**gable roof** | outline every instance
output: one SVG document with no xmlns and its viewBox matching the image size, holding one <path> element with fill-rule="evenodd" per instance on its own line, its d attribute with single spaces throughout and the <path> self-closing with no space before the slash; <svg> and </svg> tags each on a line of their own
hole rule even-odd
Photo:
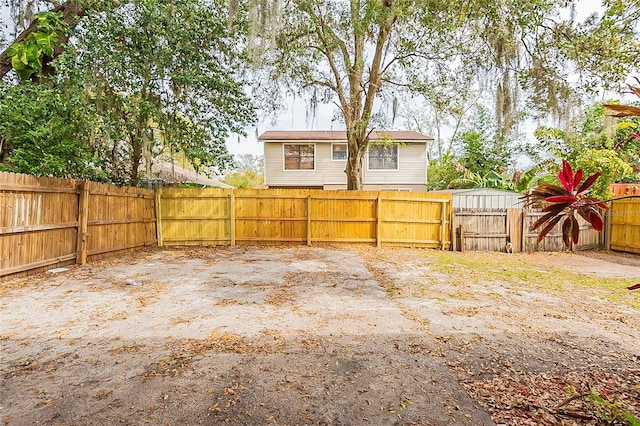
<svg viewBox="0 0 640 426">
<path fill-rule="evenodd" d="M 328 130 L 305 131 L 289 130 L 283 131 L 264 131 L 258 138 L 259 141 L 266 142 L 301 141 L 327 142 L 346 141 L 347 139 L 345 130 L 334 131 Z M 370 140 L 376 140 L 382 137 L 389 137 L 395 140 L 407 142 L 425 142 L 433 140 L 433 137 L 424 135 L 414 131 L 373 131 L 370 135 Z"/>
</svg>

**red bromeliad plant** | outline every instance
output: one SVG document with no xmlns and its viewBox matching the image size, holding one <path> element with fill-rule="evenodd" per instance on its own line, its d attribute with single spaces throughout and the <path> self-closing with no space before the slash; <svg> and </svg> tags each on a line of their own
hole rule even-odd
<svg viewBox="0 0 640 426">
<path fill-rule="evenodd" d="M 558 174 L 562 187 L 550 184 L 540 184 L 529 194 L 522 197 L 525 201 L 524 207 L 542 207 L 543 212 L 548 212 L 535 222 L 530 229 L 532 231 L 542 227 L 538 236 L 538 243 L 564 218 L 562 226 L 562 235 L 565 246 L 570 247 L 572 242 L 577 244 L 579 236 L 579 225 L 576 217 L 576 213 L 593 226 L 596 231 L 603 231 L 603 219 L 597 208 L 608 209 L 604 201 L 586 196 L 590 188 L 599 176 L 600 172 L 589 177 L 582 183 L 583 173 L 581 169 L 574 173 L 569 163 L 564 159 L 562 167 Z"/>
</svg>

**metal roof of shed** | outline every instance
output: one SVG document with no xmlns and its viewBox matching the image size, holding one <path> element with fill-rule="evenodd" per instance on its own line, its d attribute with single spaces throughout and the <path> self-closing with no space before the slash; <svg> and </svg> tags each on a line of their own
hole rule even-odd
<svg viewBox="0 0 640 426">
<path fill-rule="evenodd" d="M 518 208 L 522 207 L 522 200 L 519 199 L 523 194 L 517 192 L 492 188 L 473 188 L 469 189 L 454 189 L 435 191 L 434 192 L 452 193 L 453 209 L 495 209 Z"/>
</svg>

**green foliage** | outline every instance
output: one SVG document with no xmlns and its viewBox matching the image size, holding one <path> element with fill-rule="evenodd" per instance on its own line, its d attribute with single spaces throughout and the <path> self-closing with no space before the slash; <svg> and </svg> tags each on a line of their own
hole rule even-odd
<svg viewBox="0 0 640 426">
<path fill-rule="evenodd" d="M 104 146 L 105 171 L 112 181 L 136 184 L 142 157 L 150 159 L 162 152 L 165 147 L 184 153 L 197 170 L 222 169 L 231 164 L 231 157 L 226 150 L 225 139 L 233 132 L 242 133 L 244 127 L 253 121 L 254 109 L 243 91 L 243 84 L 235 71 L 240 65 L 243 26 L 242 15 L 230 23 L 223 1 L 203 3 L 197 0 L 181 0 L 170 2 L 155 0 L 132 0 L 86 16 L 72 39 L 73 43 L 55 63 L 60 81 L 73 81 L 85 88 L 87 102 L 96 107 L 93 134 Z"/>
<path fill-rule="evenodd" d="M 497 128 L 494 117 L 483 106 L 477 106 L 474 115 L 466 126 L 466 130 L 460 136 L 458 143 L 460 154 L 456 157 L 449 151 L 440 159 L 430 161 L 427 172 L 428 178 L 427 189 L 437 189 L 490 188 L 509 190 L 514 190 L 518 181 L 517 176 L 512 176 L 508 171 L 512 163 L 513 152 L 512 143 L 506 137 L 497 135 Z M 529 178 L 534 179 L 535 175 Z"/>
<path fill-rule="evenodd" d="M 35 17 L 38 21 L 37 31 L 31 33 L 21 42 L 12 44 L 7 50 L 7 56 L 11 58 L 12 66 L 21 80 L 25 81 L 31 78 L 34 74 L 39 73 L 42 69 L 44 60 L 53 58 L 55 48 L 60 36 L 66 32 L 67 28 L 62 16 L 62 12 L 43 12 L 35 15 Z"/>
<path fill-rule="evenodd" d="M 604 199 L 610 196 L 608 189 L 610 184 L 626 180 L 635 181 L 640 175 L 640 158 L 637 154 L 640 147 L 640 141 L 629 135 L 630 131 L 636 129 L 640 126 L 640 119 L 636 117 L 632 118 L 625 118 L 612 123 L 613 119 L 606 117 L 604 108 L 601 104 L 597 104 L 587 109 L 583 118 L 567 130 L 544 127 L 538 128 L 534 134 L 538 141 L 543 155 L 566 159 L 584 170 L 586 174 L 602 173 L 592 191 L 593 195 Z M 548 169 L 553 172 L 558 171 L 557 163 Z"/>
<path fill-rule="evenodd" d="M 102 181 L 107 178 L 102 170 L 103 160 L 99 152 L 99 147 L 86 142 L 91 139 L 93 111 L 83 91 L 72 85 L 53 88 L 47 84 L 36 84 L 29 81 L 17 86 L 0 85 L 0 140 L 5 140 L 0 155 L 0 170 L 31 174 L 42 176 L 72 177 Z"/>
<path fill-rule="evenodd" d="M 570 395 L 569 401 L 575 399 L 579 399 L 587 411 L 593 415 L 597 420 L 598 424 L 608 426 L 640 426 L 640 419 L 633 416 L 624 410 L 615 399 L 611 400 L 602 396 L 596 387 L 592 387 L 588 392 L 579 393 L 574 387 L 570 386 L 564 390 Z"/>
<path fill-rule="evenodd" d="M 460 168 L 455 158 L 451 152 L 447 152 L 444 156 L 438 159 L 434 159 L 429 162 L 427 173 L 427 181 L 426 190 L 441 190 L 449 188 L 450 182 L 460 179 L 464 176 L 464 172 Z"/>
<path fill-rule="evenodd" d="M 496 129 L 492 117 L 484 107 L 478 106 L 474 115 L 468 125 L 468 130 L 461 135 L 461 148 L 462 152 L 458 161 L 467 171 L 473 174 L 484 176 L 492 172 L 504 172 L 512 163 L 512 152 L 509 141 L 496 133 Z"/>
<path fill-rule="evenodd" d="M 249 154 L 245 154 L 237 157 L 231 170 L 224 175 L 223 182 L 240 189 L 245 189 L 249 188 L 254 189 L 264 188 L 263 159 L 261 156 L 256 156 Z"/>
<path fill-rule="evenodd" d="M 552 183 L 556 180 L 552 174 L 548 172 L 549 165 L 555 165 L 555 162 L 551 160 L 546 160 L 534 165 L 525 171 L 518 171 L 514 172 L 514 176 L 512 177 L 515 187 L 515 191 L 525 193 L 535 185 L 542 183 Z"/>
<path fill-rule="evenodd" d="M 606 199 L 610 197 L 611 193 L 609 189 L 610 184 L 621 181 L 623 177 L 631 174 L 633 170 L 631 166 L 624 161 L 613 149 L 589 149 L 582 155 L 576 163 L 577 167 L 582 168 L 587 175 L 593 174 L 599 172 L 601 173 L 600 177 L 591 190 L 591 195 L 597 198 Z"/>
<path fill-rule="evenodd" d="M 450 188 L 492 188 L 506 190 L 514 190 L 515 188 L 511 177 L 506 174 L 500 174 L 494 171 L 490 171 L 483 175 L 476 173 L 472 173 L 467 171 L 462 178 L 451 181 L 448 186 Z"/>
<path fill-rule="evenodd" d="M 29 35 L 25 43 L 12 46 L 15 61 L 25 59 L 23 77 L 35 76 L 41 66 L 53 65 L 57 73 L 47 80 L 47 86 L 30 86 L 27 81 L 16 87 L 3 87 L 3 92 L 12 95 L 3 97 L 2 112 L 3 151 L 0 158 L 3 168 L 37 174 L 76 177 L 86 177 L 118 183 L 137 184 L 139 166 L 143 157 L 150 161 L 168 146 L 173 152 L 181 151 L 198 170 L 209 172 L 214 168 L 222 169 L 231 164 L 231 157 L 226 150 L 225 139 L 233 132 L 239 132 L 254 119 L 254 111 L 236 71 L 241 63 L 245 23 L 242 13 L 233 21 L 229 20 L 223 0 L 203 3 L 198 0 L 179 0 L 172 2 L 156 0 L 132 0 L 125 2 L 101 2 L 99 11 L 88 3 L 84 4 L 90 12 L 81 22 L 62 55 L 49 64 L 58 37 L 60 14 L 40 14 L 38 31 Z"/>
</svg>

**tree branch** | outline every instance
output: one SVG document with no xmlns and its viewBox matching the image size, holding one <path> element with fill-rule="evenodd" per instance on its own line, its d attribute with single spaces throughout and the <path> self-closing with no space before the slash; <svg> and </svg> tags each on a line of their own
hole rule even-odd
<svg viewBox="0 0 640 426">
<path fill-rule="evenodd" d="M 380 26 L 376 43 L 375 53 L 373 58 L 369 75 L 369 83 L 366 92 L 364 107 L 363 108 L 361 118 L 364 122 L 368 122 L 370 116 L 372 111 L 375 95 L 379 89 L 381 76 L 382 58 L 384 51 L 384 47 L 390 35 L 391 30 L 396 19 L 395 13 L 392 10 L 390 14 L 387 18 Z"/>
<path fill-rule="evenodd" d="M 86 9 L 78 2 L 74 0 L 69 0 L 64 3 L 51 9 L 50 12 L 63 12 L 63 18 L 72 30 L 78 24 L 78 18 L 86 14 Z M 0 80 L 12 69 L 11 59 L 7 54 L 8 47 L 0 55 Z M 38 26 L 38 20 L 34 19 L 30 24 L 10 45 L 24 41 L 28 35 L 36 31 Z M 59 56 L 62 52 L 61 46 L 68 41 L 68 36 L 60 37 L 54 52 L 54 57 Z"/>
</svg>

